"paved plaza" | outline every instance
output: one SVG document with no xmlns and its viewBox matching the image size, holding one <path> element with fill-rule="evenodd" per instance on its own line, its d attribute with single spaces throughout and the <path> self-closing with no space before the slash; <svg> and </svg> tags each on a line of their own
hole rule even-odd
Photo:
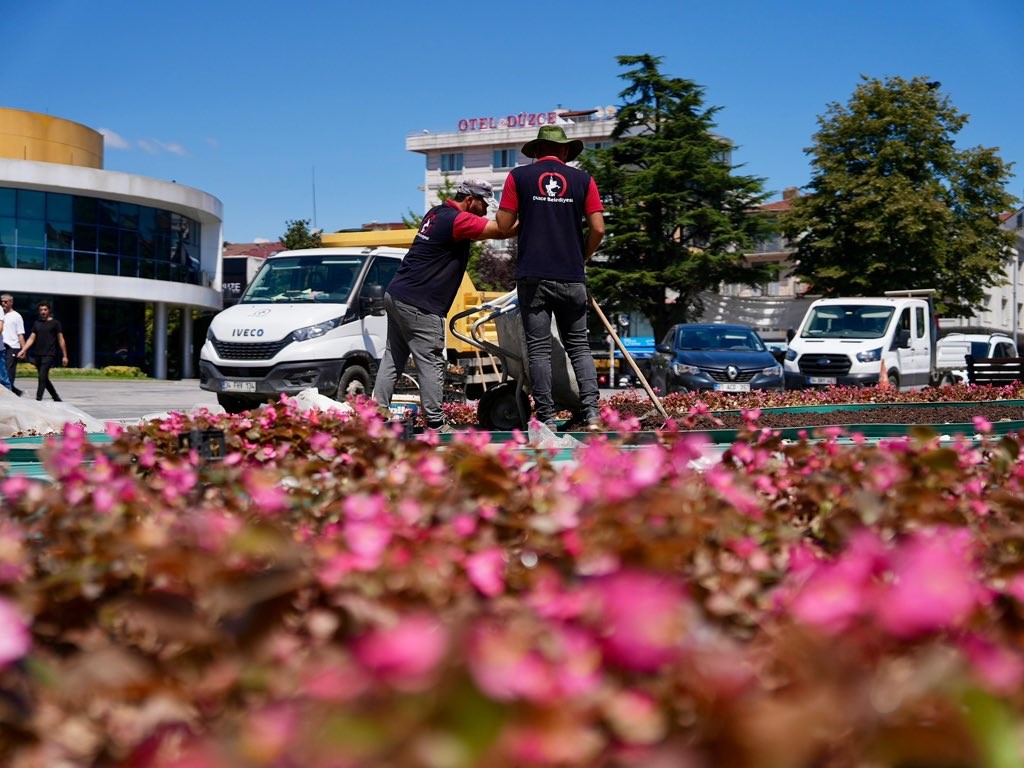
<svg viewBox="0 0 1024 768">
<path fill-rule="evenodd" d="M 63 400 L 98 420 L 134 420 L 145 416 L 175 411 L 186 412 L 200 406 L 217 406 L 216 394 L 200 389 L 198 379 L 174 380 L 89 380 L 54 378 L 53 383 Z M 17 386 L 24 391 L 23 399 L 33 400 L 36 387 L 36 379 L 20 378 L 16 380 Z M 44 395 L 44 402 L 49 402 L 49 395 Z"/>
</svg>

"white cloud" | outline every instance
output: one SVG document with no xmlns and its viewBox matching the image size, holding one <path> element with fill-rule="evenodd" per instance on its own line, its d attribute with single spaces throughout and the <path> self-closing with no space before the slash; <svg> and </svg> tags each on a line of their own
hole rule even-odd
<svg viewBox="0 0 1024 768">
<path fill-rule="evenodd" d="M 175 142 L 165 142 L 153 139 L 140 139 L 136 141 L 138 147 L 149 154 L 169 153 L 182 157 L 188 156 L 188 152 L 183 146 Z"/>
<path fill-rule="evenodd" d="M 117 133 L 109 129 L 104 128 L 100 128 L 99 132 L 104 138 L 104 144 L 105 148 L 119 150 L 130 150 L 130 143 Z"/>
<path fill-rule="evenodd" d="M 267 243 L 271 242 L 268 238 L 257 237 L 252 240 L 253 243 Z"/>
</svg>

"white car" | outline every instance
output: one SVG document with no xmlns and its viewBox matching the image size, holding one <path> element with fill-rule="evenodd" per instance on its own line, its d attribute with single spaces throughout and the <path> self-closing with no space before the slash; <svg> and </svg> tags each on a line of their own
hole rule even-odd
<svg viewBox="0 0 1024 768">
<path fill-rule="evenodd" d="M 939 339 L 937 346 L 937 367 L 947 369 L 962 383 L 967 382 L 966 355 L 970 354 L 977 359 L 1018 357 L 1018 351 L 1012 338 L 1004 334 L 949 333 Z"/>
</svg>

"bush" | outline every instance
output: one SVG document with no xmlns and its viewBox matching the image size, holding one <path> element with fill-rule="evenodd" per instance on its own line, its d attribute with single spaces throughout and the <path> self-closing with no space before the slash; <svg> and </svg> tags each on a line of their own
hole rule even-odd
<svg viewBox="0 0 1024 768">
<path fill-rule="evenodd" d="M 51 368 L 50 373 L 51 378 L 100 377 L 129 378 L 146 378 L 145 374 L 140 368 L 132 366 L 112 365 L 101 369 L 93 368 L 81 368 L 59 367 Z M 33 363 L 22 362 L 17 364 L 17 377 L 38 377 L 38 369 Z"/>
<path fill-rule="evenodd" d="M 128 378 L 145 378 L 145 375 L 140 368 L 132 366 L 118 365 L 105 366 L 101 371 L 102 375 L 111 377 Z"/>
</svg>

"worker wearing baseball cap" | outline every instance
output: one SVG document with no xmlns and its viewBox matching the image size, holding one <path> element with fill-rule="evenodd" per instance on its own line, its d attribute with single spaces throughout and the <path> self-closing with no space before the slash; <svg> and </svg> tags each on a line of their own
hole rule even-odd
<svg viewBox="0 0 1024 768">
<path fill-rule="evenodd" d="M 410 354 L 417 368 L 422 412 L 428 429 L 449 431 L 444 424 L 442 407 L 445 367 L 445 319 L 454 301 L 468 264 L 471 242 L 504 237 L 495 221 L 486 218 L 493 196 L 491 185 L 484 180 L 466 179 L 459 184 L 453 197 L 430 209 L 424 216 L 414 241 L 385 293 L 384 304 L 388 319 L 387 342 L 374 387 L 373 398 L 380 406 L 390 406 L 396 382 L 403 374 Z"/>
</svg>

